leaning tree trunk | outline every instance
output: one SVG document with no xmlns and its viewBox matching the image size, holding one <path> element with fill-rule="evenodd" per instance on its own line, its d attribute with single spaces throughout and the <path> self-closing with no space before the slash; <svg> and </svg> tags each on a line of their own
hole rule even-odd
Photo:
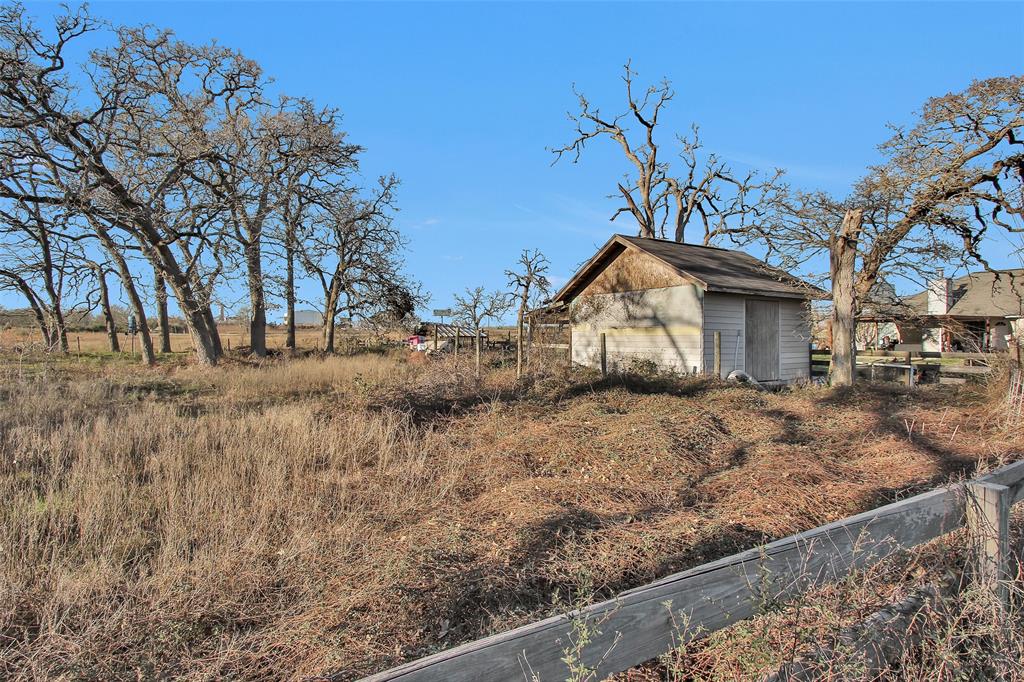
<svg viewBox="0 0 1024 682">
<path fill-rule="evenodd" d="M 130 305 L 136 317 L 140 338 L 143 362 L 151 367 L 157 363 L 144 307 L 138 293 L 132 273 L 126 260 L 107 230 L 94 222 L 96 233 L 111 261 L 115 264 L 122 287 L 129 300 Z"/>
<path fill-rule="evenodd" d="M 159 266 L 177 301 L 192 340 L 197 359 L 204 365 L 215 366 L 223 353 L 218 332 L 208 298 L 201 299 L 194 283 L 182 269 L 170 246 L 166 243 L 150 218 L 146 216 L 139 219 L 140 241 L 144 240 L 150 257 Z M 145 330 L 145 325 L 139 325 Z"/>
<path fill-rule="evenodd" d="M 857 304 L 854 284 L 858 237 L 862 222 L 862 212 L 859 208 L 846 211 L 840 232 L 832 237 L 830 244 L 830 265 L 833 305 L 832 318 L 831 382 L 833 386 L 849 386 L 855 382 L 856 360 L 855 337 Z"/>
<path fill-rule="evenodd" d="M 25 297 L 29 305 L 41 334 L 42 339 L 47 351 L 51 350 L 53 346 L 53 341 L 43 308 L 37 296 L 26 280 L 14 272 L 10 271 L 2 271 L 0 274 L 5 277 L 14 282 L 17 287 Z"/>
<path fill-rule="evenodd" d="M 323 336 L 324 352 L 332 354 L 335 352 L 335 331 L 336 325 L 334 312 L 325 309 L 323 324 Z"/>
<path fill-rule="evenodd" d="M 154 284 L 157 307 L 158 324 L 160 339 L 160 353 L 172 353 L 171 347 L 168 306 L 168 296 L 166 286 L 166 281 L 158 267 L 154 267 Z"/>
<path fill-rule="evenodd" d="M 105 272 L 101 266 L 95 268 L 99 292 L 101 310 L 104 320 L 110 351 L 114 353 L 120 352 L 120 346 L 115 321 L 112 312 L 109 296 L 109 291 L 105 277 Z"/>
<path fill-rule="evenodd" d="M 143 362 L 147 365 L 152 366 L 156 364 L 156 357 L 149 327 L 144 307 L 127 264 L 122 257 L 118 259 L 122 262 L 117 263 L 123 288 L 129 299 L 130 305 L 136 317 Z"/>
</svg>

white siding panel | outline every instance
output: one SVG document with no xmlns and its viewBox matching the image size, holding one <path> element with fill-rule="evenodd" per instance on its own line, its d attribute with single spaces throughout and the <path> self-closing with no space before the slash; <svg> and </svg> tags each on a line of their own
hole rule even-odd
<svg viewBox="0 0 1024 682">
<path fill-rule="evenodd" d="M 780 345 L 781 379 L 788 382 L 800 379 L 808 379 L 810 375 L 810 365 L 809 352 L 811 335 L 806 303 L 802 301 L 782 300 L 780 304 Z"/>
<path fill-rule="evenodd" d="M 721 332 L 721 374 L 724 378 L 735 369 L 744 370 L 745 297 L 737 295 L 714 293 L 707 293 L 704 298 L 704 371 L 710 375 L 714 370 L 714 331 Z"/>
<path fill-rule="evenodd" d="M 700 371 L 702 354 L 700 329 L 701 321 L 701 292 L 694 285 L 686 285 L 630 292 L 590 295 L 583 303 L 573 302 L 572 353 L 574 363 L 600 368 L 600 334 L 605 333 L 608 369 L 627 368 L 633 360 L 651 360 L 661 369 L 685 373 Z"/>
</svg>

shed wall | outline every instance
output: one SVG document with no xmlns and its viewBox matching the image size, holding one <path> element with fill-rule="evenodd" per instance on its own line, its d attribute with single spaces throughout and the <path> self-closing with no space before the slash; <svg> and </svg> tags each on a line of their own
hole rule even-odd
<svg viewBox="0 0 1024 682">
<path fill-rule="evenodd" d="M 660 369 L 688 373 L 702 370 L 701 326 L 702 318 L 702 291 L 692 284 L 625 292 L 589 294 L 572 302 L 572 358 L 575 363 L 600 368 L 600 334 L 605 333 L 607 362 L 609 370 L 627 368 L 634 360 L 651 360 Z"/>
<path fill-rule="evenodd" d="M 808 311 L 806 302 L 794 300 L 782 300 L 780 304 L 780 355 L 781 379 L 786 382 L 810 378 L 810 363 L 809 354 L 811 335 Z"/>
<path fill-rule="evenodd" d="M 714 369 L 714 331 L 721 331 L 721 376 L 725 377 L 734 370 L 745 371 L 745 338 L 746 296 L 732 294 L 708 293 L 704 297 L 704 372 L 711 374 Z M 811 332 L 806 313 L 806 302 L 798 300 L 783 299 L 779 301 L 780 309 L 779 351 L 780 355 L 780 379 L 787 382 L 810 377 L 809 347 Z"/>
<path fill-rule="evenodd" d="M 711 375 L 714 370 L 714 332 L 721 331 L 721 377 L 726 377 L 734 370 L 744 370 L 745 359 L 744 355 L 745 297 L 737 295 L 713 293 L 706 293 L 704 299 L 704 371 Z"/>
</svg>

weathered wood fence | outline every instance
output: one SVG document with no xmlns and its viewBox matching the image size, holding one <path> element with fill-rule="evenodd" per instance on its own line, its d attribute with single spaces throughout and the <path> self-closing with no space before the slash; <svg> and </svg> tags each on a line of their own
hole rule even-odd
<svg viewBox="0 0 1024 682">
<path fill-rule="evenodd" d="M 989 364 L 995 359 L 1011 357 L 1004 353 L 935 352 L 923 351 L 893 351 L 871 350 L 857 352 L 857 370 L 859 375 L 872 380 L 893 374 L 892 370 L 906 384 L 913 385 L 926 375 L 933 380 L 937 377 L 940 383 L 962 383 L 970 378 L 986 375 L 991 371 Z M 812 349 L 810 353 L 811 371 L 812 376 L 828 375 L 830 364 L 826 351 Z M 960 360 L 960 364 L 945 364 L 940 361 L 949 359 Z"/>
<path fill-rule="evenodd" d="M 1011 576 L 1007 524 L 1011 505 L 1024 499 L 1024 464 L 1021 460 L 969 482 L 934 490 L 669 576 L 600 603 L 456 647 L 365 678 L 364 682 L 403 681 L 538 680 L 542 682 L 568 679 L 571 666 L 594 671 L 596 680 L 653 659 L 684 642 L 754 616 L 765 601 L 784 598 L 877 562 L 901 550 L 925 543 L 967 525 L 976 550 L 977 578 L 1003 594 Z"/>
</svg>

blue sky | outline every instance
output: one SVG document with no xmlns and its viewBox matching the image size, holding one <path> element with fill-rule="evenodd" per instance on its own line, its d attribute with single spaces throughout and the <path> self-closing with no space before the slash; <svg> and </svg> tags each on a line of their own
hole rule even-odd
<svg viewBox="0 0 1024 682">
<path fill-rule="evenodd" d="M 409 238 L 408 270 L 432 293 L 431 307 L 447 307 L 452 294 L 468 286 L 498 287 L 522 248 L 539 248 L 551 259 L 554 282 L 561 283 L 615 231 L 635 232 L 630 222 L 607 222 L 617 203 L 606 198 L 626 168 L 620 154 L 608 144 L 593 144 L 577 166 L 564 161 L 554 166 L 547 148 L 570 141 L 573 130 L 565 115 L 574 106 L 572 83 L 609 112 L 622 107 L 621 68 L 630 58 L 643 83 L 671 78 L 677 94 L 663 120 L 666 131 L 684 132 L 698 121 L 707 148 L 730 160 L 736 168 L 781 166 L 795 185 L 843 194 L 877 157 L 876 145 L 887 137 L 886 123 L 906 121 L 927 97 L 963 88 L 974 78 L 1020 73 L 1024 64 L 1024 4 L 942 3 L 551 3 L 114 3 L 94 2 L 92 12 L 117 24 L 149 23 L 170 28 L 187 41 L 217 40 L 257 60 L 282 91 L 341 108 L 351 139 L 367 148 L 361 163 L 366 177 L 393 171 L 401 177 L 398 223 Z M 1021 266 L 1006 255 L 1010 246 L 991 243 L 988 250 L 996 266 Z M 57 6 L 32 2 L 30 12 L 43 19 Z"/>
</svg>

